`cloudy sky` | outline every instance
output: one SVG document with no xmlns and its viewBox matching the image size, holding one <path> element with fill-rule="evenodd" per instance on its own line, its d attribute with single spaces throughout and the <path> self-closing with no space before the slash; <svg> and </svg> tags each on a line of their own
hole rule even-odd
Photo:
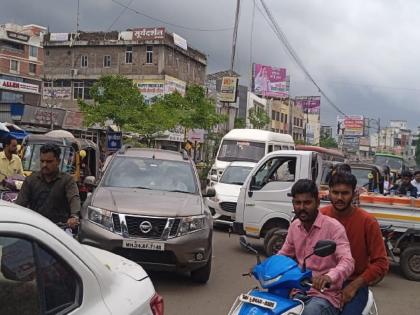
<svg viewBox="0 0 420 315">
<path fill-rule="evenodd" d="M 405 119 L 413 129 L 420 125 L 420 70 L 419 62 L 420 51 L 419 20 L 420 0 L 358 0 L 348 1 L 326 0 L 264 0 L 291 44 L 311 74 L 330 99 L 347 114 L 362 115 L 372 118 L 381 118 L 382 127 L 391 119 Z M 187 39 L 189 45 L 208 54 L 208 73 L 228 69 L 230 65 L 232 33 L 236 0 L 80 0 L 80 30 L 88 31 L 99 30 L 123 30 L 133 27 L 146 27 L 165 26 L 169 32 L 175 32 Z M 291 96 L 318 95 L 317 90 L 298 67 L 267 23 L 260 1 L 246 0 L 241 0 L 241 7 L 235 70 L 242 75 L 241 84 L 248 84 L 251 61 L 286 68 L 291 77 Z M 22 24 L 38 24 L 46 26 L 53 32 L 70 32 L 76 29 L 77 0 L 1 0 L 0 23 L 11 22 Z M 324 99 L 321 104 L 321 122 L 334 125 L 337 113 Z M 120 4 L 128 5 L 132 10 L 124 9 Z"/>
</svg>

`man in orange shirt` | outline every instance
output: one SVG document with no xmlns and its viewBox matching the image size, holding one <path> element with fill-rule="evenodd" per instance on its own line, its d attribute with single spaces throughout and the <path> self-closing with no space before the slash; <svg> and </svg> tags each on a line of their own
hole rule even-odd
<svg viewBox="0 0 420 315">
<path fill-rule="evenodd" d="M 341 305 L 343 308 L 341 315 L 360 315 L 365 307 L 368 297 L 368 285 L 376 280 L 381 279 L 387 272 L 389 268 L 389 264 L 379 225 L 377 221 L 373 216 L 362 209 L 352 205 L 352 200 L 356 189 L 357 179 L 351 173 L 345 172 L 339 172 L 331 177 L 329 184 L 331 205 L 321 209 L 322 213 L 338 220 L 345 228 L 350 244 L 352 255 L 355 261 L 355 269 L 342 291 L 342 300 Z"/>
</svg>

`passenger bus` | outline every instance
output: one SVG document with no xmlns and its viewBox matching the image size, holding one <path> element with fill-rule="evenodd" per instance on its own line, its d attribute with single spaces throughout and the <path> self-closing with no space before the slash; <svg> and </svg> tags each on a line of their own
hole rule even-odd
<svg viewBox="0 0 420 315">
<path fill-rule="evenodd" d="M 238 161 L 257 162 L 268 153 L 277 150 L 295 150 L 295 144 L 292 137 L 287 134 L 282 134 L 264 130 L 252 129 L 234 129 L 230 131 L 223 137 L 218 150 L 215 162 L 209 173 L 208 179 L 212 181 L 218 181 L 227 165 L 234 161 Z"/>
<path fill-rule="evenodd" d="M 405 161 L 403 157 L 398 155 L 387 153 L 375 153 L 374 159 L 373 163 L 381 166 L 387 165 L 390 169 L 392 173 L 400 174 L 406 168 Z"/>
</svg>

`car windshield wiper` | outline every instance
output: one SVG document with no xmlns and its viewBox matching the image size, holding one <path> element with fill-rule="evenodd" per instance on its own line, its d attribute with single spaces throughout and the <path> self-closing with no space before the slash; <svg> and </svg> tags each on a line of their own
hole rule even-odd
<svg viewBox="0 0 420 315">
<path fill-rule="evenodd" d="M 129 188 L 143 189 L 148 190 L 152 190 L 152 188 L 141 186 L 134 186 Z"/>
<path fill-rule="evenodd" d="M 175 192 L 182 193 L 193 194 L 195 193 L 183 190 L 168 190 L 168 192 Z"/>
</svg>

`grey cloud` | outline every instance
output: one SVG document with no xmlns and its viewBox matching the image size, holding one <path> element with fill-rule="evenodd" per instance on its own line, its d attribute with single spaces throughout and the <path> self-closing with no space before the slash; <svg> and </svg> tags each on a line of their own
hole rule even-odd
<svg viewBox="0 0 420 315">
<path fill-rule="evenodd" d="M 309 70 L 329 96 L 348 114 L 361 114 L 371 117 L 381 116 L 383 121 L 391 119 L 407 119 L 413 128 L 419 124 L 420 110 L 418 103 L 420 92 L 392 88 L 396 87 L 417 88 L 420 77 L 417 64 L 420 53 L 419 20 L 416 13 L 420 11 L 420 2 L 415 0 L 401 0 L 397 1 L 375 0 L 366 1 L 360 0 L 347 1 L 325 0 L 265 0 L 283 30 Z M 232 27 L 236 0 L 180 0 L 176 1 L 154 0 L 118 0 L 150 15 L 177 24 L 199 28 Z M 0 15 L 0 22 L 13 21 L 24 24 L 34 23 L 49 26 L 52 31 L 61 32 L 74 30 L 76 26 L 76 0 L 41 0 L 28 6 L 28 1 L 18 0 L 3 0 Z M 291 76 L 291 95 L 317 95 L 317 89 L 307 80 L 269 28 L 266 22 L 257 10 L 253 35 L 253 61 L 286 68 Z M 233 32 L 194 32 L 172 26 L 165 26 L 168 30 L 180 34 L 194 47 L 208 54 L 209 60 L 208 72 L 227 69 L 230 64 L 230 46 Z M 110 0 L 80 0 L 80 24 L 82 30 L 106 30 L 123 9 Z M 235 70 L 242 74 L 241 82 L 247 85 L 249 76 L 251 20 L 253 0 L 241 0 L 241 16 Z M 162 24 L 126 10 L 112 28 L 121 30 L 137 26 L 158 26 Z M 336 113 L 324 100 L 322 104 L 322 122 L 335 124 Z M 380 88 L 372 86 L 385 86 L 390 88 Z M 369 87 L 359 84 L 374 85 Z"/>
</svg>

